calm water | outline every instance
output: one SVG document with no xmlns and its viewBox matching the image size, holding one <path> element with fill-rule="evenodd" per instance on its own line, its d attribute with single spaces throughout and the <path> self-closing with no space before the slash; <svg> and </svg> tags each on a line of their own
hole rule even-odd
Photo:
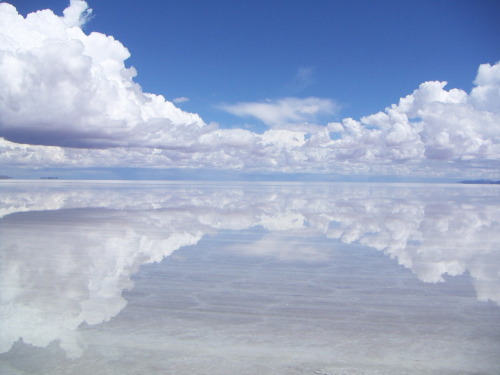
<svg viewBox="0 0 500 375">
<path fill-rule="evenodd" d="M 351 184 L 221 184 L 146 182 L 0 181 L 0 374 L 261 374 L 359 375 L 364 374 L 500 374 L 500 186 Z"/>
</svg>

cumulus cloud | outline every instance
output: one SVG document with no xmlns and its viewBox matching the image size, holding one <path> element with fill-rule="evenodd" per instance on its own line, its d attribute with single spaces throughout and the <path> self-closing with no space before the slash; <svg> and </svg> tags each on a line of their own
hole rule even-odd
<svg viewBox="0 0 500 375">
<path fill-rule="evenodd" d="M 59 17 L 49 10 L 32 13 L 25 18 L 18 14 L 14 7 L 6 3 L 0 3 L 0 72 L 0 135 L 15 142 L 64 146 L 91 147 L 142 145 L 167 145 L 177 132 L 196 132 L 205 125 L 198 115 L 184 112 L 160 96 L 143 92 L 133 79 L 136 74 L 135 68 L 127 68 L 124 62 L 130 55 L 129 51 L 113 37 L 94 32 L 86 35 L 80 27 L 90 13 L 85 1 L 74 0 L 64 12 L 64 17 Z"/>
<path fill-rule="evenodd" d="M 90 17 L 92 13 L 92 9 L 88 8 L 88 6 L 86 2 L 82 0 L 70 0 L 70 6 L 63 11 L 63 16 L 64 14 L 63 20 L 66 25 L 70 27 L 76 26 L 81 27 L 87 22 Z"/>
<path fill-rule="evenodd" d="M 348 118 L 340 124 L 335 124 L 336 128 L 344 132 L 342 139 L 335 141 L 339 148 L 347 147 L 349 152 L 358 151 L 361 158 L 399 160 L 478 160 L 499 160 L 500 154 L 500 115 L 486 107 L 498 108 L 500 102 L 488 91 L 488 101 L 479 98 L 477 92 L 482 92 L 486 87 L 495 86 L 497 91 L 500 87 L 490 76 L 488 81 L 475 88 L 470 95 L 459 89 L 445 90 L 446 82 L 425 82 L 411 94 L 400 100 L 399 104 L 388 107 L 386 111 L 362 118 L 360 122 Z M 487 64 L 481 66 L 480 70 L 495 70 L 498 65 L 492 66 Z M 370 153 L 364 152 L 361 148 L 371 146 Z M 497 100 L 496 106 L 486 102 Z"/>
<path fill-rule="evenodd" d="M 338 112 L 338 105 L 332 99 L 313 97 L 301 98 L 291 97 L 255 102 L 244 102 L 222 105 L 222 109 L 237 116 L 255 118 L 271 128 L 262 134 L 242 129 L 219 129 L 215 123 L 207 124 L 196 114 L 186 112 L 173 105 L 188 99 L 183 97 L 168 101 L 162 96 L 144 92 L 134 80 L 137 71 L 124 63 L 131 53 L 114 37 L 94 32 L 87 34 L 80 29 L 91 13 L 85 1 L 73 0 L 60 18 L 48 9 L 22 17 L 9 3 L 0 3 L 0 138 L 0 161 L 5 167 L 116 166 L 128 167 L 244 169 L 274 172 L 322 172 L 344 174 L 386 174 L 431 177 L 472 177 L 497 178 L 500 155 L 500 63 L 480 65 L 471 93 L 458 89 L 446 89 L 446 82 L 424 82 L 412 93 L 382 111 L 358 120 L 350 118 L 322 125 L 319 121 Z M 310 78 L 311 70 L 298 71 L 297 79 L 304 81 Z"/>
</svg>

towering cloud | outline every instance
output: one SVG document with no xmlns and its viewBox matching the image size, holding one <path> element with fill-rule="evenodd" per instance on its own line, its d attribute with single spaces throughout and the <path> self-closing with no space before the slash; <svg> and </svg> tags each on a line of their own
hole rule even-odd
<svg viewBox="0 0 500 375">
<path fill-rule="evenodd" d="M 431 176 L 490 177 L 496 178 L 500 156 L 500 63 L 480 65 L 474 87 L 470 93 L 457 89 L 446 90 L 446 82 L 425 82 L 411 94 L 380 112 L 357 120 L 349 118 L 327 124 L 317 124 L 319 118 L 334 114 L 339 110 L 334 100 L 322 98 L 286 98 L 256 102 L 227 103 L 221 108 L 237 116 L 257 118 L 269 126 L 269 130 L 261 134 L 242 129 L 220 129 L 215 125 L 207 125 L 198 115 L 181 110 L 162 96 L 144 92 L 134 80 L 136 70 L 124 64 L 130 53 L 118 40 L 100 33 L 85 34 L 80 28 L 92 12 L 84 0 L 72 0 L 61 18 L 48 9 L 22 17 L 9 3 L 0 3 L 0 138 L 0 162 L 4 166 L 48 167 L 69 166 L 179 167 L 275 171 L 328 172 L 356 174 L 389 174 Z M 175 102 L 181 103 L 186 98 L 178 98 Z"/>
<path fill-rule="evenodd" d="M 137 71 L 133 68 L 126 68 L 124 62 L 130 55 L 128 50 L 118 41 L 111 37 L 96 32 L 86 35 L 80 27 L 90 12 L 85 1 L 73 0 L 61 18 L 49 10 L 32 13 L 25 18 L 18 14 L 14 7 L 6 3 L 0 4 L 0 72 L 0 132 L 6 138 L 15 142 L 50 145 L 88 147 L 144 145 L 165 145 L 172 141 L 179 126 L 197 131 L 205 125 L 199 116 L 181 111 L 161 96 L 142 92 L 140 86 L 133 81 Z"/>
<path fill-rule="evenodd" d="M 448 91 L 444 89 L 446 82 L 425 82 L 410 95 L 401 99 L 398 105 L 393 105 L 382 112 L 364 118 L 356 125 L 367 125 L 377 128 L 372 132 L 377 141 L 379 156 L 387 156 L 393 160 L 426 158 L 433 160 L 498 160 L 500 156 L 500 146 L 498 140 L 500 133 L 500 117 L 498 111 L 500 103 L 498 93 L 500 89 L 498 82 L 498 64 L 494 67 L 486 64 L 481 66 L 476 82 L 480 84 L 469 95 L 462 90 L 454 89 Z M 481 72 L 494 72 L 490 74 L 482 74 Z M 488 76 L 481 80 L 480 76 Z M 345 126 L 350 129 L 348 122 Z"/>
</svg>

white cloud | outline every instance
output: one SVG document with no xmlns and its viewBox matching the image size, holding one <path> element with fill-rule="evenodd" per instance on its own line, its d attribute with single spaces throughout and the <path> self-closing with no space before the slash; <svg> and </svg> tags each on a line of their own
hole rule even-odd
<svg viewBox="0 0 500 375">
<path fill-rule="evenodd" d="M 471 93 L 458 89 L 446 90 L 446 82 L 424 82 L 411 94 L 380 112 L 357 120 L 349 118 L 319 126 L 319 120 L 338 111 L 338 105 L 331 99 L 313 97 L 303 98 L 290 97 L 260 102 L 245 102 L 224 105 L 223 109 L 238 116 L 256 118 L 272 128 L 263 134 L 241 129 L 218 129 L 216 124 L 207 124 L 196 114 L 184 112 L 162 96 L 143 92 L 134 79 L 136 72 L 133 67 L 127 68 L 124 62 L 131 54 L 118 40 L 100 33 L 85 34 L 80 27 L 91 12 L 84 1 L 73 1 L 60 18 L 48 9 L 23 17 L 9 4 L 0 2 L 0 138 L 0 162 L 7 167 L 94 167 L 117 166 L 125 167 L 246 169 L 266 171 L 325 172 L 343 174 L 388 174 L 435 177 L 445 176 L 497 178 L 500 158 L 500 63 L 480 65 Z M 298 75 L 307 78 L 311 74 L 306 70 Z M 188 99 L 181 96 L 173 101 L 179 103 Z"/>
<path fill-rule="evenodd" d="M 291 123 L 315 122 L 319 115 L 332 115 L 337 111 L 337 106 L 333 100 L 313 97 L 301 98 L 288 97 L 275 100 L 268 100 L 264 102 L 244 102 L 221 106 L 221 109 L 238 116 L 247 117 L 254 117 L 271 127 L 281 126 L 285 126 Z"/>
<path fill-rule="evenodd" d="M 480 84 L 473 89 L 470 95 L 459 89 L 445 90 L 446 82 L 425 82 L 411 94 L 400 100 L 399 104 L 388 107 L 385 111 L 358 120 L 346 119 L 340 124 L 334 123 L 329 126 L 338 131 L 341 125 L 344 132 L 342 138 L 334 141 L 335 147 L 349 159 L 401 161 L 410 160 L 416 161 L 437 160 L 458 162 L 463 161 L 479 160 L 500 161 L 500 155 L 500 96 L 498 92 L 500 88 L 499 79 L 490 71 L 495 71 L 500 64 L 498 62 L 495 66 L 481 65 L 476 82 Z"/>
<path fill-rule="evenodd" d="M 177 97 L 179 98 L 174 98 L 172 101 L 172 102 L 177 104 L 179 103 L 183 103 L 189 101 L 189 98 L 185 97 Z"/>
<path fill-rule="evenodd" d="M 49 10 L 30 14 L 25 18 L 19 15 L 13 6 L 5 3 L 0 4 L 0 81 L 0 132 L 5 138 L 18 142 L 81 147 L 126 146 L 134 145 L 153 146 L 168 144 L 175 132 L 196 132 L 205 126 L 199 115 L 183 112 L 161 96 L 142 92 L 140 86 L 133 81 L 135 69 L 126 67 L 124 62 L 130 55 L 129 51 L 119 42 L 112 37 L 97 33 L 85 34 L 79 27 L 89 13 L 87 5 L 84 1 L 73 1 L 64 12 L 64 17 L 59 17 Z"/>
<path fill-rule="evenodd" d="M 471 91 L 470 100 L 474 107 L 478 109 L 498 114 L 500 110 L 500 63 L 493 65 L 487 64 L 482 64 L 479 68 L 475 83 L 477 86 Z"/>
<path fill-rule="evenodd" d="M 307 87 L 314 83 L 314 77 L 313 79 L 314 72 L 313 68 L 309 67 L 305 68 L 299 68 L 295 74 L 292 81 L 291 88 L 294 92 L 298 92 L 302 91 Z"/>
<path fill-rule="evenodd" d="M 80 27 L 84 25 L 87 21 L 92 13 L 92 9 L 88 8 L 87 2 L 80 0 L 70 0 L 70 6 L 63 11 L 64 16 L 63 20 L 66 25 L 70 27 L 76 26 Z"/>
</svg>

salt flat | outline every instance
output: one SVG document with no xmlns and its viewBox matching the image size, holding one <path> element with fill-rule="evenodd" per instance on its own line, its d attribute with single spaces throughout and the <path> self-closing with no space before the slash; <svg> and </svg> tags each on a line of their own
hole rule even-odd
<svg viewBox="0 0 500 375">
<path fill-rule="evenodd" d="M 497 374 L 500 367 L 500 214 L 500 187 L 426 184 L 256 183 L 1 181 L 0 186 L 0 290 L 1 294 L 0 367 L 1 374 L 340 374 Z"/>
</svg>

